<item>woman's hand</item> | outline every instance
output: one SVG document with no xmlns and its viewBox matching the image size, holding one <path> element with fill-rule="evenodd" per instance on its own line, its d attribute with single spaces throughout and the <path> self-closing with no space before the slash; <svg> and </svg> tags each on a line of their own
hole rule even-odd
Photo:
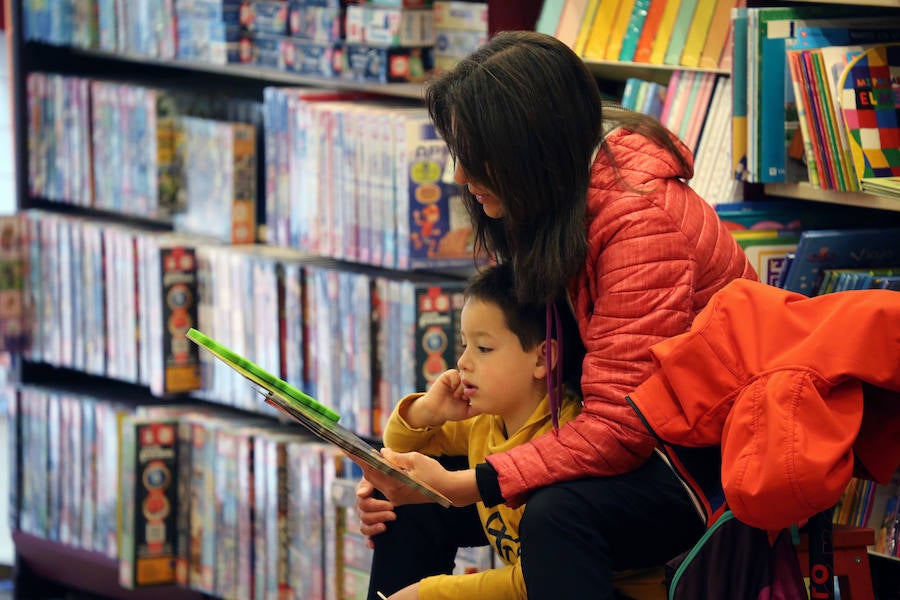
<svg viewBox="0 0 900 600">
<path fill-rule="evenodd" d="M 366 536 L 368 548 L 374 549 L 373 537 L 385 531 L 387 522 L 396 520 L 396 515 L 393 510 L 394 506 L 391 502 L 374 497 L 375 488 L 371 482 L 364 478 L 358 484 L 356 490 L 356 500 L 355 504 L 356 512 L 361 521 L 360 532 Z"/>
</svg>

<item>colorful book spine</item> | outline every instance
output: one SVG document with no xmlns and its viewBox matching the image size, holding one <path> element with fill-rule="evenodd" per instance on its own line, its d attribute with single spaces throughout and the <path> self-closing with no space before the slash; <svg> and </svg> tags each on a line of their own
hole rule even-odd
<svg viewBox="0 0 900 600">
<path fill-rule="evenodd" d="M 606 47 L 609 41 L 620 0 L 600 0 L 595 7 L 595 11 L 590 22 L 590 27 L 582 51 L 580 55 L 589 60 L 604 60 Z"/>
<path fill-rule="evenodd" d="M 593 25 L 599 13 L 599 10 L 602 0 L 588 0 L 574 41 L 573 50 L 578 56 L 583 56 L 590 36 Z"/>
<path fill-rule="evenodd" d="M 177 528 L 175 508 L 178 504 L 176 483 L 179 464 L 177 451 L 176 420 L 163 420 L 136 417 L 122 419 L 121 440 L 120 501 L 122 509 L 120 539 L 119 584 L 128 589 L 175 582 L 175 548 Z"/>
<path fill-rule="evenodd" d="M 674 25 L 680 10 L 681 0 L 674 0 L 666 3 L 660 21 L 658 28 L 658 33 L 652 44 L 649 60 L 650 63 L 660 65 L 665 64 L 665 58 L 667 49 L 671 38 Z"/>
<path fill-rule="evenodd" d="M 635 0 L 631 15 L 623 36 L 621 49 L 618 55 L 618 60 L 627 62 L 633 61 L 638 41 L 645 22 L 651 0 Z"/>
<path fill-rule="evenodd" d="M 818 172 L 817 160 L 813 146 L 813 125 L 810 121 L 810 115 L 807 109 L 808 101 L 802 82 L 802 73 L 800 63 L 800 54 L 794 50 L 787 53 L 789 67 L 792 83 L 798 120 L 803 146 L 808 178 L 811 185 L 818 187 L 820 183 Z"/>
<path fill-rule="evenodd" d="M 822 103 L 815 77 L 811 50 L 798 51 L 797 61 L 801 76 L 801 82 L 810 131 L 810 137 L 813 147 L 820 188 L 825 189 L 836 189 L 836 177 L 828 156 L 828 146 L 826 142 L 826 137 Z"/>
<path fill-rule="evenodd" d="M 653 42 L 657 35 L 664 11 L 668 3 L 664 0 L 650 0 L 650 2 L 641 32 L 634 52 L 633 61 L 644 63 L 649 62 Z"/>
<path fill-rule="evenodd" d="M 535 31 L 549 35 L 555 35 L 559 24 L 562 11 L 566 2 L 565 0 L 544 0 L 538 19 L 535 26 Z"/>
<path fill-rule="evenodd" d="M 698 0 L 693 17 L 686 38 L 680 59 L 680 65 L 688 67 L 698 67 L 700 62 L 700 56 L 710 31 L 710 27 L 718 0 Z"/>
<path fill-rule="evenodd" d="M 671 34 L 668 45 L 665 52 L 663 63 L 669 65 L 679 65 L 681 56 L 686 42 L 688 33 L 699 0 L 681 0 L 677 16 L 673 24 Z"/>
<path fill-rule="evenodd" d="M 665 126 L 668 122 L 669 116 L 676 98 L 676 92 L 679 88 L 680 79 L 685 72 L 680 70 L 675 70 L 671 75 L 666 88 L 666 94 L 659 119 Z"/>
<path fill-rule="evenodd" d="M 588 4 L 588 0 L 565 0 L 565 3 L 561 11 L 555 35 L 559 39 L 574 49 L 581 26 L 585 20 L 585 10 Z"/>
<path fill-rule="evenodd" d="M 606 49 L 603 53 L 604 60 L 619 60 L 619 55 L 622 51 L 622 43 L 628 30 L 628 25 L 637 0 L 619 0 L 619 5 L 616 11 L 616 17 L 613 23 L 612 31 L 609 32 L 609 39 L 606 45 Z"/>
<path fill-rule="evenodd" d="M 747 79 L 748 27 L 748 14 L 746 8 L 734 8 L 732 12 L 733 50 L 732 73 L 733 88 L 732 101 L 732 168 L 733 178 L 738 181 L 745 181 L 747 177 L 748 128 Z"/>
<path fill-rule="evenodd" d="M 823 58 L 821 49 L 810 52 L 810 56 L 812 60 L 813 67 L 812 71 L 816 79 L 816 83 L 819 93 L 818 98 L 821 108 L 825 132 L 827 136 L 826 148 L 828 153 L 829 168 L 834 172 L 837 185 L 837 189 L 844 191 L 853 191 L 850 186 L 857 186 L 855 178 L 849 183 L 842 161 L 843 153 L 840 146 L 839 133 L 836 128 L 838 116 L 835 109 L 834 93 L 828 84 L 826 72 L 827 67 Z"/>
<path fill-rule="evenodd" d="M 692 151 L 696 152 L 700 134 L 709 116 L 709 110 L 713 92 L 718 76 L 713 73 L 700 73 L 699 82 L 696 98 L 694 102 L 693 108 L 690 112 L 690 116 L 684 139 L 685 142 Z"/>
<path fill-rule="evenodd" d="M 710 22 L 708 34 L 701 50 L 697 66 L 701 68 L 710 69 L 718 68 L 729 37 L 731 36 L 731 11 L 735 4 L 735 0 L 717 0 Z"/>
</svg>

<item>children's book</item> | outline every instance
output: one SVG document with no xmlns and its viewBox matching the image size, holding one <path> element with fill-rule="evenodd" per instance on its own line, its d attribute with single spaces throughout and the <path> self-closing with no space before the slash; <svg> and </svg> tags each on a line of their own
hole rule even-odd
<svg viewBox="0 0 900 600">
<path fill-rule="evenodd" d="M 731 11 L 732 25 L 732 78 L 733 83 L 732 102 L 732 168 L 733 178 L 738 181 L 747 181 L 748 133 L 748 62 L 747 58 L 748 48 L 748 13 L 746 8 L 736 7 Z"/>
<path fill-rule="evenodd" d="M 679 7 L 678 13 L 673 23 L 668 45 L 664 55 L 663 64 L 672 65 L 679 65 L 682 53 L 698 2 L 698 0 L 681 0 Z"/>
<path fill-rule="evenodd" d="M 892 266 L 900 263 L 900 246 L 896 243 L 900 236 L 900 228 L 883 228 L 881 229 L 847 229 L 807 230 L 802 233 L 782 287 L 788 290 L 811 296 L 819 289 L 824 270 L 831 268 L 852 268 Z"/>
<path fill-rule="evenodd" d="M 635 4 L 635 0 L 618 0 L 618 4 L 609 37 L 602 58 L 613 61 L 617 60 L 621 52 L 622 44 Z"/>
<path fill-rule="evenodd" d="M 672 3 L 665 0 L 651 0 L 650 4 L 647 11 L 637 44 L 633 58 L 633 62 L 649 62 L 652 45 L 657 35 L 666 5 Z"/>
<path fill-rule="evenodd" d="M 840 95 L 840 107 L 854 165 L 860 186 L 865 190 L 872 190 L 872 183 L 879 194 L 900 198 L 900 115 L 900 97 L 897 93 L 897 71 L 900 67 L 900 44 L 886 44 L 868 48 L 852 59 L 841 74 L 837 85 Z"/>
<path fill-rule="evenodd" d="M 671 39 L 675 22 L 680 10 L 681 0 L 671 0 L 667 2 L 660 19 L 657 34 L 651 46 L 648 62 L 654 64 L 665 64 L 665 58 L 669 43 Z"/>
<path fill-rule="evenodd" d="M 619 61 L 628 62 L 633 61 L 637 46 L 642 30 L 645 25 L 651 0 L 635 0 L 630 18 L 623 35 L 621 49 L 617 57 L 607 57 L 611 60 L 618 58 Z"/>
<path fill-rule="evenodd" d="M 555 36 L 574 49 L 579 31 L 585 18 L 585 11 L 588 3 L 587 0 L 567 0 L 561 10 L 556 28 Z"/>
<path fill-rule="evenodd" d="M 714 69 L 719 67 L 726 43 L 731 32 L 731 11 L 737 3 L 733 0 L 717 0 L 715 8 L 710 22 L 708 34 L 704 42 L 699 58 L 698 67 L 706 69 Z"/>
<path fill-rule="evenodd" d="M 588 5 L 593 7 L 593 11 L 587 18 L 584 24 L 587 32 L 575 48 L 576 53 L 588 60 L 603 60 L 618 7 L 619 0 L 594 0 Z"/>
<path fill-rule="evenodd" d="M 574 52 L 580 56 L 584 56 L 591 32 L 595 22 L 595 18 L 598 16 L 601 3 L 601 0 L 588 0 L 583 12 L 581 22 L 576 35 L 574 44 L 572 47 Z"/>
<path fill-rule="evenodd" d="M 333 410 L 216 341 L 192 327 L 187 333 L 187 337 L 210 352 L 228 366 L 250 381 L 264 397 L 265 402 L 278 409 L 302 425 L 319 438 L 338 447 L 352 457 L 394 478 L 444 507 L 448 507 L 452 504 L 447 498 L 423 482 L 416 479 L 387 460 L 367 442 L 338 423 L 339 415 Z"/>
<path fill-rule="evenodd" d="M 758 274 L 760 281 L 775 286 L 784 267 L 787 254 L 796 250 L 800 235 L 796 232 L 786 231 L 774 231 L 766 232 L 759 230 L 732 231 L 732 233 L 743 249 L 748 260 Z M 752 234 L 764 234 L 755 236 Z"/>
<path fill-rule="evenodd" d="M 688 30 L 680 59 L 680 65 L 690 67 L 698 67 L 702 50 L 707 38 L 714 13 L 716 9 L 716 0 L 698 0 L 693 17 Z"/>
<path fill-rule="evenodd" d="M 896 39 L 899 34 L 897 21 L 867 12 L 866 8 L 835 6 L 807 6 L 757 9 L 759 26 L 757 31 L 759 60 L 757 72 L 748 75 L 759 78 L 756 97 L 759 104 L 759 115 L 756 133 L 759 137 L 759 182 L 786 181 L 792 182 L 807 180 L 807 174 L 800 161 L 791 159 L 791 145 L 799 133 L 799 124 L 789 66 L 785 59 L 786 51 L 797 48 L 810 49 Z M 796 148 L 803 148 L 798 139 Z M 783 87 L 778 84 L 779 79 L 784 82 Z"/>
<path fill-rule="evenodd" d="M 561 14 L 565 4 L 565 0 L 545 0 L 543 4 L 535 26 L 535 31 L 549 35 L 555 35 L 559 24 Z"/>
</svg>

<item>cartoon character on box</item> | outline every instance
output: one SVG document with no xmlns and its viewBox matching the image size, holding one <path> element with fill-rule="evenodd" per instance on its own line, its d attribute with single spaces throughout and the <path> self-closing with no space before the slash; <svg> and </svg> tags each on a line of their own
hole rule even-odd
<svg viewBox="0 0 900 600">
<path fill-rule="evenodd" d="M 428 327 L 422 339 L 422 344 L 426 357 L 422 364 L 422 373 L 427 384 L 429 389 L 438 376 L 448 368 L 447 362 L 444 357 L 444 353 L 448 346 L 448 338 L 442 327 L 436 325 Z"/>
<path fill-rule="evenodd" d="M 420 229 L 411 233 L 411 240 L 416 250 L 420 250 L 424 247 L 427 248 L 427 253 L 428 257 L 433 257 L 442 233 L 439 225 L 441 218 L 441 214 L 440 207 L 436 204 L 430 204 L 425 206 L 421 210 L 413 211 L 413 218 L 415 225 Z"/>
</svg>

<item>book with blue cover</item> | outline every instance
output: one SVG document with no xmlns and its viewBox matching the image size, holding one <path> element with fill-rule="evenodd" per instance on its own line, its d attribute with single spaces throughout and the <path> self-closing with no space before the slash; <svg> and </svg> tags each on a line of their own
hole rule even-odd
<svg viewBox="0 0 900 600">
<path fill-rule="evenodd" d="M 881 228 L 879 229 L 843 229 L 809 230 L 802 233 L 782 286 L 785 289 L 811 296 L 817 292 L 825 269 L 836 268 L 888 267 L 900 264 L 900 228 Z"/>
<path fill-rule="evenodd" d="M 340 448 L 352 458 L 390 476 L 444 507 L 451 506 L 450 500 L 423 482 L 416 479 L 384 458 L 374 447 L 353 432 L 338 423 L 340 416 L 333 410 L 216 341 L 192 327 L 186 334 L 188 338 L 210 352 L 227 365 L 249 380 L 264 397 L 265 402 L 276 408 L 302 425 L 319 438 Z"/>
</svg>

